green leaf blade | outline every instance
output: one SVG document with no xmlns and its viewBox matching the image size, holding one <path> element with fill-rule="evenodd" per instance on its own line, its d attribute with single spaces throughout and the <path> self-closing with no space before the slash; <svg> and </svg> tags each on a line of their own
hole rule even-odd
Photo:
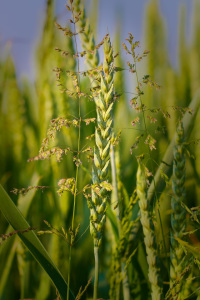
<svg viewBox="0 0 200 300">
<path fill-rule="evenodd" d="M 29 231 L 22 234 L 18 232 L 18 234 L 21 239 L 33 256 L 50 277 L 57 289 L 60 295 L 62 300 L 65 300 L 67 297 L 67 284 L 59 271 L 56 266 L 51 259 L 46 250 L 36 235 L 33 231 Z M 15 230 L 20 231 L 24 230 L 30 227 L 30 226 L 4 189 L 0 184 L 0 208 L 5 217 L 10 224 Z M 75 299 L 74 294 L 70 291 L 69 299 L 71 300 Z"/>
</svg>

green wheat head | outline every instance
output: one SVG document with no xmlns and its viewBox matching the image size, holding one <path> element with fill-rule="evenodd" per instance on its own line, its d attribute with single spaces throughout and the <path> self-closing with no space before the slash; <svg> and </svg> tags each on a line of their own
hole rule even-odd
<svg viewBox="0 0 200 300">
<path fill-rule="evenodd" d="M 177 134 L 176 145 L 174 149 L 173 174 L 172 187 L 174 195 L 171 200 L 172 213 L 171 216 L 171 225 L 172 229 L 171 234 L 171 240 L 170 259 L 171 263 L 170 270 L 170 287 L 172 287 L 177 279 L 181 276 L 185 267 L 185 253 L 183 248 L 175 238 L 183 239 L 186 225 L 185 218 L 186 217 L 185 210 L 182 205 L 186 197 L 184 184 L 185 182 L 185 166 L 184 143 L 184 132 L 183 125 L 180 121 L 177 128 Z M 177 293 L 181 290 L 182 282 L 181 284 L 181 280 L 173 289 L 173 293 Z M 182 292 L 178 295 L 178 299 L 182 299 Z"/>
<path fill-rule="evenodd" d="M 81 40 L 82 47 L 86 52 L 86 61 L 90 67 L 95 68 L 97 68 L 99 63 L 99 56 L 98 52 L 95 48 L 95 44 L 94 37 L 92 31 L 90 27 L 89 21 L 90 20 L 86 19 L 85 12 L 83 5 L 80 5 L 81 1 L 80 0 L 76 0 L 74 1 L 73 2 L 73 8 L 75 12 L 79 15 L 79 20 L 76 24 L 78 32 L 80 33 L 79 36 Z"/>
<path fill-rule="evenodd" d="M 139 198 L 139 204 L 141 216 L 141 222 L 143 229 L 144 237 L 144 241 L 146 249 L 147 256 L 147 260 L 149 267 L 148 277 L 151 284 L 152 294 L 152 299 L 158 300 L 159 299 L 163 299 L 162 287 L 162 283 L 160 278 L 159 273 L 160 272 L 159 267 L 157 251 L 157 246 L 155 238 L 155 230 L 153 222 L 150 213 L 151 210 L 149 201 L 147 200 L 146 191 L 147 186 L 146 181 L 146 175 L 145 166 L 141 162 L 139 157 L 138 162 L 139 164 L 137 174 L 137 194 Z"/>
<path fill-rule="evenodd" d="M 107 177 L 110 164 L 110 157 L 111 135 L 112 127 L 113 123 L 112 112 L 114 103 L 113 94 L 113 51 L 109 37 L 104 42 L 104 55 L 103 71 L 101 74 L 101 90 L 98 97 L 95 97 L 96 108 L 97 112 L 97 126 L 95 130 L 95 142 L 96 144 L 94 150 L 94 164 L 92 174 L 93 184 L 97 184 L 99 185 L 103 182 L 107 180 Z M 98 195 L 93 189 L 92 192 L 92 199 L 89 203 L 90 213 L 90 228 L 91 234 L 94 239 L 94 244 L 98 247 L 101 242 L 102 235 L 102 231 L 105 221 L 105 212 L 108 200 L 108 194 L 107 190 L 102 186 Z"/>
</svg>

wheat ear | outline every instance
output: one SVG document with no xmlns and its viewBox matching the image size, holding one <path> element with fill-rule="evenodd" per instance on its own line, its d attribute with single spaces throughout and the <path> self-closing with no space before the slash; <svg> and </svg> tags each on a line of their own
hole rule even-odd
<svg viewBox="0 0 200 300">
<path fill-rule="evenodd" d="M 147 190 L 145 166 L 142 164 L 141 159 L 137 159 L 139 164 L 137 174 L 137 194 L 139 198 L 139 204 L 141 216 L 141 222 L 143 229 L 144 237 L 144 241 L 146 249 L 147 255 L 147 260 L 149 267 L 148 277 L 151 284 L 152 294 L 152 299 L 157 300 L 164 299 L 162 291 L 162 284 L 161 280 L 159 276 L 159 271 L 160 271 L 159 267 L 157 251 L 157 246 L 155 238 L 155 232 L 154 225 L 151 218 L 150 211 L 151 211 L 150 204 L 147 198 L 146 190 Z"/>
<path fill-rule="evenodd" d="M 98 96 L 95 100 L 97 113 L 97 126 L 95 130 L 95 139 L 94 158 L 94 162 L 92 174 L 93 184 L 101 185 L 102 182 L 106 181 L 110 164 L 110 157 L 111 135 L 113 121 L 112 114 L 113 106 L 114 102 L 113 95 L 113 50 L 111 46 L 110 40 L 111 39 L 107 38 L 104 43 L 104 54 L 103 73 L 101 73 L 101 90 Z M 94 243 L 97 248 L 101 242 L 102 232 L 103 226 L 105 222 L 105 212 L 108 199 L 108 193 L 105 187 L 101 186 L 99 193 L 96 193 L 93 189 L 92 194 L 92 199 L 90 203 L 91 219 L 90 226 L 92 235 L 94 239 Z"/>
<path fill-rule="evenodd" d="M 92 31 L 90 27 L 89 21 L 86 17 L 85 12 L 83 5 L 80 5 L 81 0 L 74 0 L 73 3 L 73 7 L 75 12 L 79 15 L 78 21 L 76 24 L 78 33 L 79 31 L 79 36 L 81 40 L 81 44 L 83 49 L 87 52 L 86 57 L 86 61 L 90 67 L 95 68 L 97 68 L 99 63 L 99 56 L 98 52 L 95 48 L 95 42 L 94 37 Z"/>
<path fill-rule="evenodd" d="M 179 122 L 177 129 L 177 133 L 176 144 L 174 148 L 173 174 L 172 184 L 173 194 L 171 201 L 172 212 L 171 217 L 171 228 L 172 226 L 171 235 L 171 240 L 170 259 L 171 263 L 170 268 L 170 285 L 171 289 L 174 285 L 174 282 L 180 277 L 185 267 L 184 259 L 185 255 L 184 250 L 176 239 L 177 238 L 182 239 L 185 231 L 185 210 L 181 204 L 185 198 L 185 190 L 184 186 L 185 180 L 185 167 L 184 144 L 184 131 L 182 122 Z M 182 299 L 182 294 L 181 289 L 183 292 L 181 280 L 173 289 L 173 294 L 179 292 L 178 299 Z"/>
<path fill-rule="evenodd" d="M 101 78 L 101 88 L 98 97 L 94 97 L 95 101 L 97 113 L 97 126 L 95 130 L 94 164 L 93 165 L 92 175 L 93 185 L 97 185 L 100 189 L 92 189 L 92 198 L 87 202 L 90 209 L 90 231 L 94 241 L 95 269 L 95 275 L 94 298 L 95 300 L 97 298 L 98 276 L 98 251 L 102 238 L 102 233 L 106 217 L 106 208 L 108 200 L 108 192 L 106 186 L 106 182 L 110 165 L 110 157 L 111 135 L 113 121 L 112 114 L 114 101 L 113 92 L 113 51 L 109 37 L 107 37 L 104 42 L 104 55 L 103 72 L 100 74 Z"/>
</svg>

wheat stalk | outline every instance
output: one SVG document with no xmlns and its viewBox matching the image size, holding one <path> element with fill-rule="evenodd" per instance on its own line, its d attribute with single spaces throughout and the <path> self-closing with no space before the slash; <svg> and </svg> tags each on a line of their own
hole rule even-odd
<svg viewBox="0 0 200 300">
<path fill-rule="evenodd" d="M 94 300 L 97 296 L 98 276 L 98 250 L 102 240 L 102 232 L 105 222 L 106 217 L 105 213 L 108 200 L 108 192 L 105 186 L 101 185 L 106 182 L 108 174 L 110 163 L 110 157 L 111 135 L 113 121 L 112 114 L 113 107 L 114 103 L 113 92 L 113 50 L 111 44 L 109 36 L 104 43 L 104 56 L 103 71 L 100 76 L 101 76 L 101 90 L 98 96 L 99 97 L 95 97 L 95 101 L 97 113 L 97 126 L 95 130 L 95 137 L 94 158 L 94 163 L 92 172 L 92 176 L 93 184 L 98 184 L 100 188 L 99 192 L 92 190 L 92 198 L 88 203 L 90 210 L 90 231 L 94 241 L 95 265 L 96 272 L 95 273 L 95 277 Z"/>
<path fill-rule="evenodd" d="M 94 162 L 92 174 L 93 184 L 99 184 L 106 181 L 110 164 L 110 157 L 111 135 L 113 121 L 112 114 L 113 106 L 114 102 L 113 97 L 113 65 L 112 67 L 113 59 L 113 50 L 111 46 L 110 39 L 106 38 L 104 45 L 104 55 L 105 55 L 103 67 L 103 73 L 101 73 L 101 91 L 96 99 L 97 119 L 97 126 L 95 130 L 95 142 L 96 144 L 94 150 Z M 108 193 L 106 189 L 102 187 L 98 195 L 93 189 L 92 193 L 91 210 L 91 233 L 94 238 L 94 243 L 97 248 L 101 242 L 102 234 L 101 234 L 103 226 L 105 222 L 105 211 L 108 199 Z"/>
</svg>

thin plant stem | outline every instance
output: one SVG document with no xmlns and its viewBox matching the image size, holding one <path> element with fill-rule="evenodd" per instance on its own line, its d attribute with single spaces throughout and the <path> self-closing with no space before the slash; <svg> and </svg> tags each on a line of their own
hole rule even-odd
<svg viewBox="0 0 200 300">
<path fill-rule="evenodd" d="M 117 176 L 115 160 L 115 154 L 113 145 L 111 142 L 111 151 L 110 155 L 111 159 L 112 180 L 114 194 L 115 202 L 118 203 L 119 203 L 119 197 L 117 183 Z M 123 291 L 124 299 L 129 300 L 130 300 L 130 296 L 129 281 L 127 273 L 125 271 L 125 265 L 121 258 L 121 263 L 120 261 L 122 274 L 123 282 Z M 118 218 L 118 223 L 119 237 L 122 230 L 121 225 L 120 214 L 121 216 L 120 209 L 120 205 L 117 205 L 116 209 Z M 117 293 L 118 299 L 120 296 L 120 292 Z M 120 285 L 119 284 L 118 289 L 120 289 Z"/>
<path fill-rule="evenodd" d="M 76 171 L 75 188 L 73 206 L 72 223 L 71 228 L 73 233 L 74 228 L 75 214 L 76 205 L 77 193 L 78 171 L 79 173 L 79 164 L 77 164 Z M 68 279 L 67 296 L 67 300 L 69 300 L 69 293 L 70 281 L 71 265 L 72 251 L 73 241 L 73 237 L 71 234 L 71 239 L 69 251 L 69 255 L 68 274 Z M 77 157 L 79 160 L 80 149 L 81 127 L 81 100 L 79 97 L 79 105 L 78 112 L 79 116 L 78 121 L 78 126 L 79 130 L 78 131 L 78 136 Z M 75 33 L 74 37 L 76 53 L 78 53 L 78 49 L 76 37 L 76 27 L 74 22 L 74 33 Z M 77 77 L 78 81 L 78 85 L 80 86 L 79 65 L 79 59 L 77 59 L 77 65 L 78 73 Z M 73 21 L 75 19 L 74 16 L 74 11 L 72 10 Z M 71 7 L 72 9 L 72 4 Z"/>
<path fill-rule="evenodd" d="M 111 162 L 112 180 L 113 190 L 114 195 L 114 199 L 116 203 L 119 203 L 119 198 L 117 184 L 117 178 L 115 162 L 115 156 L 113 144 L 111 142 L 111 150 L 110 154 Z M 120 216 L 120 211 L 119 206 L 118 204 L 116 208 L 118 225 L 119 236 L 120 238 L 121 228 L 121 223 L 119 218 Z M 120 296 L 120 281 L 119 281 L 116 288 L 116 300 L 119 300 Z"/>
<path fill-rule="evenodd" d="M 95 265 L 95 276 L 94 287 L 93 296 L 93 300 L 96 300 L 97 298 L 98 291 L 99 275 L 99 247 L 94 247 L 94 251 Z"/>
</svg>

